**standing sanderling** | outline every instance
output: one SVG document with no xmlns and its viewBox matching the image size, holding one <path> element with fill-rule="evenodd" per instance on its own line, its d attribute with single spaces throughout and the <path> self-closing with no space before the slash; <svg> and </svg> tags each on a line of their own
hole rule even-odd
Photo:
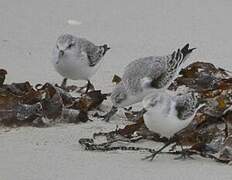
<svg viewBox="0 0 232 180">
<path fill-rule="evenodd" d="M 163 88 L 169 86 L 169 85 L 174 77 L 178 72 L 183 62 L 188 58 L 191 53 L 195 48 L 189 49 L 189 44 L 186 44 L 181 50 L 179 49 L 171 54 L 164 56 L 152 56 L 138 59 L 132 62 L 126 66 L 121 83 L 117 84 L 113 91 L 111 95 L 111 100 L 113 105 L 111 111 L 104 116 L 104 121 L 109 121 L 112 115 L 116 113 L 118 107 L 125 107 L 142 101 L 143 98 L 150 93 L 155 89 Z"/>
<path fill-rule="evenodd" d="M 178 141 L 178 132 L 179 132 L 188 126 L 195 116 L 196 112 L 205 104 L 198 105 L 198 99 L 196 93 L 190 92 L 186 94 L 180 95 L 176 95 L 170 94 L 168 90 L 164 91 L 157 90 L 153 93 L 147 96 L 143 100 L 143 105 L 145 112 L 143 116 L 146 127 L 150 130 L 159 134 L 163 137 L 170 139 L 167 143 L 157 151 L 151 155 L 145 158 L 146 159 L 150 158 L 151 160 L 166 147 L 175 142 Z"/>
<path fill-rule="evenodd" d="M 90 88 L 94 88 L 90 82 L 89 78 L 95 74 L 99 67 L 102 61 L 102 58 L 105 54 L 110 48 L 105 44 L 101 46 L 97 46 L 87 40 L 83 38 L 79 38 L 69 34 L 64 34 L 59 36 L 57 40 L 56 45 L 53 52 L 53 57 L 52 61 L 55 68 L 57 72 L 63 76 L 64 78 L 62 85 L 64 87 L 66 84 L 67 79 L 78 80 L 87 80 L 88 82 L 86 89 L 86 93 Z"/>
</svg>

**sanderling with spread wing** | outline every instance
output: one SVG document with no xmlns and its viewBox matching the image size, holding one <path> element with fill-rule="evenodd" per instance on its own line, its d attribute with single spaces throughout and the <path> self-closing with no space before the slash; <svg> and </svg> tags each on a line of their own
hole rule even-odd
<svg viewBox="0 0 232 180">
<path fill-rule="evenodd" d="M 163 56 L 152 56 L 138 59 L 132 62 L 126 66 L 121 83 L 117 84 L 113 91 L 111 95 L 111 100 L 113 105 L 111 111 L 104 116 L 104 121 L 109 121 L 112 115 L 116 113 L 118 107 L 125 107 L 142 101 L 143 98 L 150 93 L 155 89 L 158 89 L 167 87 L 178 72 L 183 62 L 188 58 L 191 53 L 195 48 L 189 49 L 189 44 L 186 44 L 183 48 L 173 52 L 169 55 Z"/>
<path fill-rule="evenodd" d="M 79 38 L 69 34 L 64 34 L 59 36 L 57 40 L 55 48 L 54 47 L 52 62 L 57 72 L 64 77 L 62 85 L 64 87 L 66 84 L 67 79 L 78 80 L 87 80 L 88 82 L 86 89 L 86 93 L 91 87 L 93 88 L 92 84 L 91 84 L 89 79 L 95 74 L 99 67 L 102 61 L 102 59 L 105 54 L 110 48 L 106 44 L 99 46 L 94 45 L 93 43 L 83 38 Z"/>
<path fill-rule="evenodd" d="M 170 139 L 160 149 L 151 155 L 145 158 L 146 159 L 150 158 L 151 160 L 166 147 L 175 142 L 178 141 L 178 133 L 189 125 L 195 116 L 197 112 L 204 104 L 199 105 L 197 94 L 193 92 L 190 92 L 186 94 L 179 95 L 175 95 L 171 94 L 168 90 L 162 91 L 157 90 L 153 93 L 147 96 L 143 100 L 143 105 L 145 113 L 143 114 L 145 124 L 148 129 L 159 134 L 163 137 Z"/>
</svg>

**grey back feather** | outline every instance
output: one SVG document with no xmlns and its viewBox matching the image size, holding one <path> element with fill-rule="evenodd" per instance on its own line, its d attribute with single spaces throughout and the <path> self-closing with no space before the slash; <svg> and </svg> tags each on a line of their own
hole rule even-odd
<svg viewBox="0 0 232 180">
<path fill-rule="evenodd" d="M 91 42 L 83 38 L 78 38 L 78 40 L 77 40 L 81 50 L 82 51 L 86 53 L 88 58 L 88 62 L 89 66 L 94 66 L 102 59 L 103 55 L 103 50 L 104 50 L 101 46 L 97 46 Z"/>
<path fill-rule="evenodd" d="M 171 55 L 168 56 L 167 55 L 165 60 L 167 61 L 167 69 L 165 73 L 161 75 L 158 79 L 154 79 L 151 83 L 151 86 L 155 88 L 161 88 L 165 86 L 168 86 L 170 83 L 175 77 L 178 73 L 180 69 L 180 67 L 187 59 L 192 52 L 192 51 L 196 49 L 197 48 L 189 48 L 189 44 L 186 44 L 182 49 L 178 49 L 178 50 L 173 52 Z"/>
<path fill-rule="evenodd" d="M 177 117 L 182 120 L 184 120 L 188 118 L 193 115 L 196 109 L 197 104 L 197 100 L 196 96 L 192 93 L 188 93 L 188 94 L 181 95 L 177 95 L 175 98 L 176 104 Z"/>
<path fill-rule="evenodd" d="M 141 83 L 141 79 L 145 78 L 146 77 L 153 79 L 156 79 L 160 77 L 166 70 L 167 65 L 167 61 L 164 59 L 167 57 L 159 57 L 149 56 L 151 57 L 147 57 L 139 59 L 138 59 L 132 62 L 128 65 L 126 66 L 122 79 L 122 81 L 129 92 L 130 91 L 133 95 L 133 93 L 138 93 L 136 92 L 142 91 Z"/>
<path fill-rule="evenodd" d="M 122 81 L 118 83 L 114 89 L 111 94 L 111 100 L 114 106 L 118 106 L 116 105 L 118 104 L 124 100 L 126 99 L 127 93 L 127 92 L 124 85 Z"/>
</svg>

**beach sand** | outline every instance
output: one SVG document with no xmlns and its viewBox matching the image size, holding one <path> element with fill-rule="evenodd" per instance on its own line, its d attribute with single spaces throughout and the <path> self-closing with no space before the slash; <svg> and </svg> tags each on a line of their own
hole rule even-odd
<svg viewBox="0 0 232 180">
<path fill-rule="evenodd" d="M 62 78 L 55 72 L 51 63 L 51 53 L 58 35 L 62 33 L 71 33 L 77 36 L 85 37 L 96 44 L 109 44 L 111 50 L 106 54 L 103 64 L 92 80 L 96 87 L 104 92 L 110 92 L 113 86 L 111 82 L 113 74 L 122 75 L 123 69 L 127 64 L 136 58 L 153 55 L 165 55 L 188 43 L 197 48 L 185 65 L 195 61 L 207 61 L 226 69 L 232 71 L 232 40 L 231 36 L 232 26 L 229 20 L 232 14 L 232 1 L 226 0 L 154 0 L 143 1 L 139 0 L 68 0 L 42 0 L 38 1 L 32 0 L 13 0 L 5 1 L 1 0 L 0 5 L 0 20 L 1 24 L 0 37 L 0 67 L 8 70 L 7 83 L 29 81 L 34 84 L 47 82 L 60 83 Z M 114 130 L 117 125 L 123 126 L 127 123 L 121 114 L 114 117 L 111 123 L 106 123 L 99 120 L 82 124 L 62 124 L 47 128 L 41 128 L 25 127 L 12 129 L 0 128 L 0 180 L 63 180 L 84 179 L 88 180 L 119 179 L 131 179 L 135 180 L 146 179 L 164 179 L 183 180 L 187 179 L 232 180 L 231 166 L 218 163 L 212 160 L 204 159 L 196 156 L 195 160 L 177 161 L 170 155 L 159 155 L 154 161 L 150 162 L 141 160 L 148 153 L 140 152 L 85 152 L 78 143 L 79 138 L 90 137 L 94 132 Z M 162 144 L 151 142 L 142 142 L 138 145 L 147 145 L 152 148 L 161 146 Z M 110 108 L 110 101 L 105 101 L 104 106 L 106 110 Z M 70 84 L 77 83 L 70 80 Z"/>
</svg>

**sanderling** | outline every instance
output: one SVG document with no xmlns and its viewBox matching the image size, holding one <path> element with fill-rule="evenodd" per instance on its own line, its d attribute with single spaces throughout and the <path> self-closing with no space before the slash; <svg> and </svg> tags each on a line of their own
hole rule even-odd
<svg viewBox="0 0 232 180">
<path fill-rule="evenodd" d="M 167 87 L 178 72 L 183 62 L 188 58 L 191 53 L 195 48 L 189 49 L 189 44 L 186 44 L 181 50 L 179 49 L 171 54 L 164 56 L 152 56 L 138 59 L 132 62 L 126 66 L 121 83 L 117 84 L 113 91 L 111 95 L 111 99 L 113 106 L 110 112 L 105 115 L 103 119 L 108 122 L 112 115 L 116 112 L 118 107 L 125 107 L 142 101 L 143 98 L 150 93 L 155 89 L 158 89 Z"/>
<path fill-rule="evenodd" d="M 57 72 L 63 76 L 64 78 L 62 85 L 64 87 L 66 83 L 67 79 L 78 80 L 87 80 L 88 82 L 86 90 L 86 93 L 92 85 L 90 82 L 90 77 L 94 75 L 98 69 L 102 61 L 102 58 L 105 54 L 110 48 L 106 44 L 99 46 L 95 45 L 89 41 L 83 38 L 79 38 L 69 34 L 64 34 L 59 36 L 57 40 L 55 48 L 54 48 L 52 61 L 55 68 Z"/>
<path fill-rule="evenodd" d="M 166 147 L 175 142 L 178 141 L 178 133 L 189 125 L 195 116 L 197 112 L 204 104 L 199 105 L 197 94 L 192 92 L 186 93 L 188 94 L 176 95 L 170 94 L 168 90 L 164 91 L 157 90 L 153 93 L 147 96 L 143 100 L 143 105 L 145 112 L 143 116 L 146 127 L 150 130 L 159 134 L 163 137 L 170 139 L 167 143 L 157 151 L 150 156 L 146 157 L 145 159 L 151 158 L 151 160 L 160 152 Z M 193 127 L 195 125 L 192 123 Z"/>
</svg>

